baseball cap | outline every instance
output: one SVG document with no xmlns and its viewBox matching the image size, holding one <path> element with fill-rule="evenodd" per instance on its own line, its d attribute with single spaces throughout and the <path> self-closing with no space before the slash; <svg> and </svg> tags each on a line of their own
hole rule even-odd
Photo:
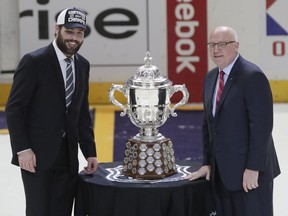
<svg viewBox="0 0 288 216">
<path fill-rule="evenodd" d="M 58 16 L 56 25 L 64 25 L 65 28 L 81 28 L 86 29 L 86 14 L 83 10 L 73 7 L 74 8 L 70 8 L 64 9 Z"/>
</svg>

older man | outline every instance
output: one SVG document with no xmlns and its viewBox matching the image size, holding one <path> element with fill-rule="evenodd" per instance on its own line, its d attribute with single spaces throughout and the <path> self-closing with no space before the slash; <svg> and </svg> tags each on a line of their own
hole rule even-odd
<svg viewBox="0 0 288 216">
<path fill-rule="evenodd" d="M 244 59 L 238 52 L 239 44 L 236 31 L 229 27 L 221 26 L 214 29 L 210 35 L 208 46 L 210 57 L 217 67 L 208 72 L 205 78 L 204 85 L 204 97 L 203 148 L 204 156 L 203 165 L 198 171 L 187 176 L 187 179 L 192 180 L 202 177 L 211 178 L 216 203 L 217 215 L 224 216 L 273 216 L 273 179 L 280 174 L 280 170 L 276 154 L 272 137 L 273 119 L 273 101 L 269 83 L 265 75 L 258 66 Z"/>
</svg>

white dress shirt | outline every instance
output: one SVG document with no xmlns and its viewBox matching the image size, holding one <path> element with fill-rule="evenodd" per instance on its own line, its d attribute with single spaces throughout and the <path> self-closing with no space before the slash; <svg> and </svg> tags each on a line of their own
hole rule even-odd
<svg viewBox="0 0 288 216">
<path fill-rule="evenodd" d="M 212 112 L 213 116 L 215 116 L 216 110 L 216 96 L 218 89 L 220 77 L 220 70 L 221 72 L 220 68 L 219 71 L 215 87 L 214 91 L 213 100 L 213 105 Z M 226 82 L 234 64 L 238 58 L 239 57 L 239 53 L 234 60 L 233 60 L 231 64 L 230 64 L 222 70 L 224 73 L 224 86 Z"/>
</svg>

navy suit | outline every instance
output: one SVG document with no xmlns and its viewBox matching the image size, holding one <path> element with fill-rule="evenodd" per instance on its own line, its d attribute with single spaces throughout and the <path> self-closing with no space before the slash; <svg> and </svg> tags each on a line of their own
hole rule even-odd
<svg viewBox="0 0 288 216">
<path fill-rule="evenodd" d="M 269 83 L 261 69 L 252 63 L 239 56 L 234 65 L 227 80 L 221 97 L 219 106 L 214 117 L 212 114 L 213 97 L 219 69 L 215 68 L 208 72 L 205 78 L 204 85 L 204 122 L 203 126 L 204 158 L 203 165 L 211 165 L 212 171 L 212 180 L 215 180 L 215 170 L 217 164 L 217 171 L 225 188 L 230 191 L 235 191 L 242 190 L 242 186 L 243 174 L 245 169 L 258 170 L 259 174 L 258 182 L 260 187 L 264 184 L 272 181 L 280 172 L 278 161 L 275 151 L 272 137 L 273 119 L 273 101 Z"/>
<path fill-rule="evenodd" d="M 35 152 L 37 162 L 36 173 L 42 171 L 48 171 L 55 168 L 55 163 L 57 159 L 62 158 L 63 152 L 68 162 L 68 169 L 77 176 L 78 170 L 78 142 L 85 157 L 96 157 L 96 149 L 94 139 L 94 134 L 89 109 L 88 96 L 89 74 L 90 65 L 88 61 L 79 54 L 74 54 L 75 66 L 75 88 L 69 109 L 66 112 L 65 99 L 65 91 L 64 82 L 59 62 L 52 44 L 50 45 L 25 55 L 20 61 L 14 76 L 14 80 L 6 108 L 6 112 L 8 127 L 10 135 L 13 155 L 12 163 L 19 166 L 17 152 L 30 148 Z M 65 137 L 65 148 L 61 148 L 63 144 L 63 137 Z"/>
</svg>

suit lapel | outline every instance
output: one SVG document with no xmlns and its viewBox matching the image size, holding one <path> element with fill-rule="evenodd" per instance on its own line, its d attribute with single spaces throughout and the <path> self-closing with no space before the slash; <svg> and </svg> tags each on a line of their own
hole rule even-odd
<svg viewBox="0 0 288 216">
<path fill-rule="evenodd" d="M 206 85 L 205 100 L 206 98 L 205 104 L 207 108 L 208 111 L 209 109 L 209 113 L 210 117 L 212 117 L 213 101 L 213 97 L 216 83 L 218 74 L 218 69 L 216 68 L 212 71 L 211 72 L 211 76 L 207 77 Z"/>
<path fill-rule="evenodd" d="M 239 66 L 240 64 L 241 56 L 239 56 L 234 65 L 228 77 L 223 90 L 220 100 L 218 110 L 215 111 L 217 112 L 221 109 L 222 105 L 226 98 L 229 93 L 229 92 L 231 88 L 232 87 L 237 75 Z"/>
<path fill-rule="evenodd" d="M 48 46 L 49 54 L 51 57 L 51 61 L 49 61 L 49 67 L 54 69 L 52 71 L 56 77 L 56 85 L 59 90 L 60 94 L 63 99 L 63 103 L 65 104 L 65 87 L 62 73 L 61 69 L 56 53 L 52 44 L 51 44 Z"/>
</svg>

